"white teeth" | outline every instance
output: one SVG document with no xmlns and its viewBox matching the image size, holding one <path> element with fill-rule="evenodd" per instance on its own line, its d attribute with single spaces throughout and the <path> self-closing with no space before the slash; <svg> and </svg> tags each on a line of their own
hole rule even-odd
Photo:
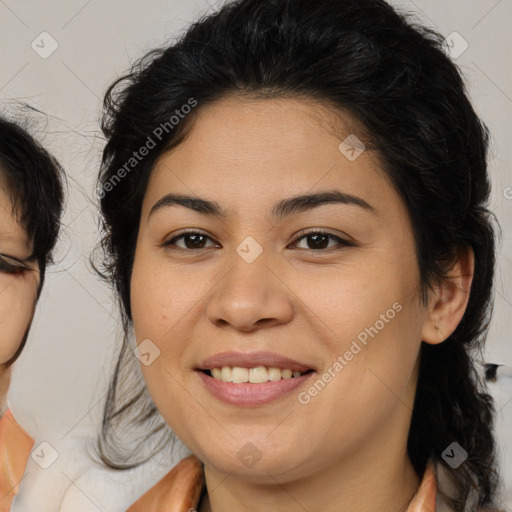
<svg viewBox="0 0 512 512">
<path fill-rule="evenodd" d="M 270 381 L 277 381 L 281 380 L 281 371 L 280 369 L 275 367 L 272 367 L 268 369 L 268 376 Z"/>
<path fill-rule="evenodd" d="M 288 379 L 292 378 L 292 370 L 288 369 L 284 369 L 286 370 L 282 370 L 282 378 L 284 379 Z"/>
<path fill-rule="evenodd" d="M 252 368 L 223 366 L 222 368 L 215 368 L 211 369 L 211 374 L 215 379 L 223 382 L 244 383 L 264 383 L 268 381 L 274 382 L 283 379 L 297 378 L 302 375 L 302 372 L 289 369 L 282 369 L 275 367 L 268 367 L 260 366 Z"/>
<path fill-rule="evenodd" d="M 249 379 L 248 377 L 249 382 L 254 383 L 263 383 L 268 381 L 268 373 L 266 368 L 261 366 L 260 367 L 252 368 L 249 371 Z"/>
<path fill-rule="evenodd" d="M 222 367 L 221 372 L 221 380 L 224 382 L 232 382 L 232 368 L 230 367 Z"/>
<path fill-rule="evenodd" d="M 234 367 L 231 376 L 232 382 L 237 383 L 245 383 L 249 381 L 249 369 L 240 367 Z"/>
</svg>

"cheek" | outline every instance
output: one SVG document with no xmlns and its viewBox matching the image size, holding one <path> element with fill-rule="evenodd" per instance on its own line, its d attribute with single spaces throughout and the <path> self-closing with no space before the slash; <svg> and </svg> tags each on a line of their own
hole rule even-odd
<svg viewBox="0 0 512 512">
<path fill-rule="evenodd" d="M 162 378 L 168 377 L 167 370 L 181 365 L 192 330 L 188 320 L 197 313 L 193 306 L 198 304 L 202 292 L 199 287 L 195 287 L 191 279 L 180 274 L 180 269 L 175 267 L 171 269 L 157 257 L 141 249 L 135 257 L 130 286 L 132 320 L 135 337 L 138 344 L 149 339 L 158 349 L 158 356 L 153 363 L 147 366 L 142 365 L 142 370 L 150 388 L 153 379 L 161 383 Z"/>
<path fill-rule="evenodd" d="M 416 378 L 415 371 L 421 344 L 421 309 L 410 301 L 407 295 L 390 294 L 377 308 L 370 308 L 371 315 L 366 311 L 364 317 L 360 316 L 357 322 L 352 321 L 349 327 L 340 326 L 348 336 L 339 337 L 344 341 L 335 344 L 333 339 L 332 364 L 328 369 L 328 373 L 332 374 L 331 382 L 316 397 L 303 396 L 303 402 L 316 400 L 317 414 L 324 415 L 325 424 L 339 425 L 342 420 L 345 424 L 343 435 L 357 435 L 357 431 L 367 431 L 377 427 L 393 411 L 401 411 L 405 413 L 413 407 Z M 338 436 L 339 432 L 332 431 L 332 436 Z"/>
<path fill-rule="evenodd" d="M 417 288 L 418 276 L 412 252 L 407 258 L 393 259 L 375 258 L 378 262 L 334 272 L 331 281 L 321 281 L 321 288 L 314 288 L 314 275 L 304 276 L 296 290 L 315 314 L 312 318 L 316 325 L 315 331 L 329 354 L 330 364 L 324 369 L 327 385 L 320 383 L 301 397 L 303 403 L 316 403 L 319 415 L 351 417 L 356 425 L 360 419 L 360 415 L 369 411 L 377 415 L 396 401 L 396 396 L 404 396 L 409 392 L 421 342 L 421 331 L 423 319 Z"/>
<path fill-rule="evenodd" d="M 185 397 L 182 386 L 176 379 L 177 369 L 180 365 L 190 330 L 183 319 L 190 308 L 191 294 L 184 293 L 182 280 L 162 270 L 150 256 L 141 251 L 135 257 L 130 286 L 132 320 L 135 337 L 140 351 L 144 345 L 149 348 L 153 360 L 148 365 L 141 359 L 140 367 L 145 383 L 154 403 L 164 418 L 172 427 L 176 427 L 176 415 L 172 412 L 180 407 Z"/>
<path fill-rule="evenodd" d="M 166 269 L 157 261 L 142 254 L 135 258 L 130 287 L 132 319 L 136 338 L 138 342 L 148 338 L 158 345 L 165 337 L 172 325 L 185 315 L 192 298 L 189 287 L 184 281 L 176 277 L 174 272 Z"/>
<path fill-rule="evenodd" d="M 32 320 L 34 311 L 35 301 L 35 293 L 34 288 L 38 287 L 27 282 L 16 282 L 4 288 L 0 296 L 0 364 L 4 363 L 12 357 L 18 348 Z"/>
<path fill-rule="evenodd" d="M 388 307 L 375 309 L 376 315 L 360 317 L 358 321 L 350 320 L 351 325 L 343 324 L 342 319 L 338 320 L 340 336 L 332 336 L 329 349 L 331 362 L 311 385 L 298 398 L 303 414 L 309 416 L 311 427 L 319 431 L 326 442 L 326 448 L 322 449 L 326 459 L 331 455 L 328 446 L 363 446 L 368 439 L 380 436 L 384 428 L 388 432 L 390 417 L 404 424 L 413 407 L 416 378 L 415 370 L 420 346 L 420 331 L 417 326 L 417 308 L 410 304 L 402 304 L 402 309 L 398 312 L 392 309 L 392 304 L 383 303 Z M 378 317 L 381 312 L 388 323 Z M 389 436 L 395 435 L 389 430 Z"/>
<path fill-rule="evenodd" d="M 403 328 L 410 330 L 419 320 L 418 309 L 415 305 L 417 274 L 412 258 L 402 258 L 398 263 L 384 254 L 378 254 L 372 257 L 355 258 L 343 265 L 332 267 L 328 273 L 323 269 L 300 272 L 286 276 L 287 281 L 293 283 L 293 290 L 306 307 L 302 308 L 310 323 L 314 325 L 319 338 L 329 345 L 329 351 L 336 356 L 349 349 L 352 341 L 358 338 L 364 348 L 365 341 L 386 339 L 391 344 L 397 342 L 401 336 L 410 339 L 410 332 L 405 333 Z"/>
</svg>

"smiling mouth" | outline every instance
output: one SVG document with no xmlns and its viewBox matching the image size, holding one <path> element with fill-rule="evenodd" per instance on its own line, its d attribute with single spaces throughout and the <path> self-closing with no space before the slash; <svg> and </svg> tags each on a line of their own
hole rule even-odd
<svg viewBox="0 0 512 512">
<path fill-rule="evenodd" d="M 245 367 L 229 366 L 224 366 L 200 371 L 220 382 L 233 383 L 248 383 L 259 384 L 269 382 L 277 382 L 282 380 L 293 379 L 309 373 L 313 371 L 312 369 L 305 371 L 293 371 L 290 369 L 284 368 L 259 366 L 250 368 Z"/>
</svg>

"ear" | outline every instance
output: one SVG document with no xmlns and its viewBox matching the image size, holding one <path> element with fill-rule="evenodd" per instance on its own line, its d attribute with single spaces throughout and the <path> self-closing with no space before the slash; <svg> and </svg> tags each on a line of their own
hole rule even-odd
<svg viewBox="0 0 512 512">
<path fill-rule="evenodd" d="M 469 299 L 474 272 L 474 252 L 471 246 L 467 245 L 459 248 L 457 252 L 457 259 L 447 274 L 429 295 L 428 309 L 422 329 L 422 340 L 433 345 L 441 343 L 453 333 L 460 322 L 465 312 Z"/>
</svg>

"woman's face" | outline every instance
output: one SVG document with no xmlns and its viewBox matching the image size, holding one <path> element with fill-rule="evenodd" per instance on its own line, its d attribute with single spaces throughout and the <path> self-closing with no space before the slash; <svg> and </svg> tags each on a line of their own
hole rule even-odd
<svg viewBox="0 0 512 512">
<path fill-rule="evenodd" d="M 0 253 L 5 256 L 0 259 L 0 364 L 4 364 L 11 359 L 18 349 L 24 338 L 32 320 L 39 281 L 39 270 L 36 262 L 27 262 L 23 263 L 31 269 L 25 269 L 17 263 L 24 262 L 31 253 L 31 248 L 24 229 L 20 225 L 13 214 L 11 200 L 0 186 Z"/>
<path fill-rule="evenodd" d="M 187 139 L 177 148 L 162 157 L 154 168 L 143 203 L 131 284 L 131 306 L 142 371 L 155 404 L 176 435 L 210 468 L 271 482 L 279 474 L 280 482 L 311 475 L 342 461 L 372 462 L 384 456 L 404 456 L 417 376 L 417 362 L 426 312 L 419 301 L 419 275 L 410 222 L 405 206 L 384 175 L 375 154 L 348 140 L 350 117 L 335 114 L 313 101 L 285 99 L 250 100 L 227 98 L 201 110 Z M 223 215 L 201 202 L 176 203 L 170 194 L 187 196 L 217 204 Z M 248 378 L 255 382 L 225 382 L 219 379 L 242 381 Z M 331 129 L 335 120 L 340 131 Z M 363 143 L 364 135 L 354 132 Z"/>
</svg>

